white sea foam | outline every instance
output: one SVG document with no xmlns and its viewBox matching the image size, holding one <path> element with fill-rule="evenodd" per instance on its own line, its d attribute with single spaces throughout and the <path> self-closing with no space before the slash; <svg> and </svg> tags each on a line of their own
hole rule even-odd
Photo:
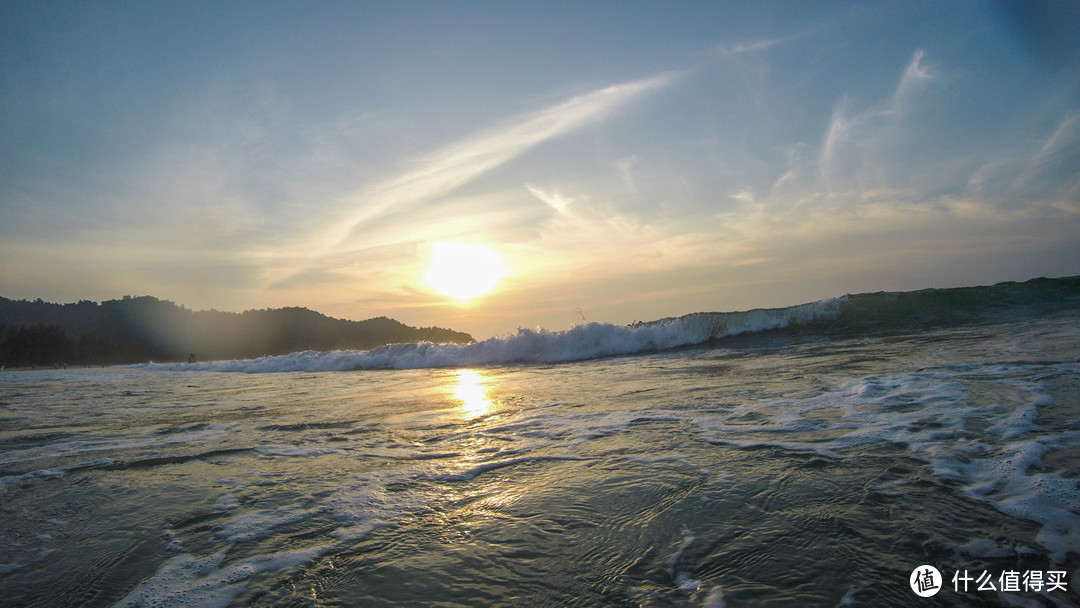
<svg viewBox="0 0 1080 608">
<path fill-rule="evenodd" d="M 115 608 L 185 608 L 191 606 L 210 608 L 227 606 L 244 590 L 246 581 L 259 573 L 284 569 L 310 562 L 328 550 L 330 546 L 317 546 L 308 548 L 266 555 L 260 555 L 220 568 L 226 553 L 222 551 L 200 558 L 187 553 L 170 560 L 151 578 L 141 583 L 127 596 L 115 604 Z"/>
<path fill-rule="evenodd" d="M 387 485 L 404 482 L 415 473 L 406 469 L 402 472 L 375 474 L 346 481 L 323 502 L 309 508 L 289 506 L 238 513 L 218 526 L 215 534 L 230 545 L 254 540 L 270 534 L 276 528 L 327 513 L 339 522 L 340 526 L 328 534 L 333 542 L 291 551 L 259 555 L 223 566 L 228 549 L 201 557 L 186 554 L 175 557 L 163 565 L 153 577 L 140 583 L 129 595 L 116 604 L 114 608 L 161 608 L 199 606 L 210 608 L 228 606 L 246 587 L 247 581 L 259 573 L 289 568 L 308 563 L 345 542 L 356 541 L 378 527 L 427 506 L 419 503 L 421 498 L 408 493 L 386 493 Z"/>
<path fill-rule="evenodd" d="M 1034 371 L 1018 365 L 969 366 L 961 372 L 921 372 L 854 379 L 812 398 L 755 401 L 732 409 L 727 415 L 698 415 L 695 421 L 711 441 L 747 447 L 767 445 L 816 452 L 829 457 L 842 457 L 845 450 L 882 441 L 901 445 L 928 462 L 936 476 L 958 482 L 966 494 L 1012 516 L 1042 524 L 1036 540 L 1049 552 L 1052 563 L 1062 564 L 1068 552 L 1080 547 L 1080 487 L 1060 472 L 1047 472 L 1042 459 L 1049 451 L 1080 448 L 1080 431 L 1035 434 L 1038 409 L 1054 403 L 1038 383 L 1022 378 Z M 1009 387 L 1011 398 L 984 405 L 972 404 L 966 384 L 989 381 Z M 975 419 L 990 422 L 982 438 L 971 438 L 967 425 Z M 835 419 L 806 416 L 826 408 L 839 412 Z M 751 414 L 760 422 L 748 425 L 741 421 Z"/>
<path fill-rule="evenodd" d="M 677 549 L 668 561 L 668 573 L 673 579 L 677 579 L 676 572 L 676 568 L 684 553 L 695 541 L 695 537 L 691 531 L 685 527 L 682 528 L 682 541 Z"/>
<path fill-rule="evenodd" d="M 322 510 L 318 508 L 312 509 L 306 509 L 296 506 L 292 506 L 246 513 L 236 516 L 225 522 L 217 531 L 217 535 L 231 542 L 240 542 L 250 540 L 267 534 L 272 528 L 308 518 Z"/>
<path fill-rule="evenodd" d="M 712 339 L 776 329 L 838 315 L 843 297 L 780 309 L 763 309 L 730 313 L 696 313 L 646 324 L 623 326 L 606 323 L 588 323 L 560 332 L 537 329 L 519 329 L 515 335 L 493 338 L 466 345 L 425 343 L 388 345 L 369 350 L 309 351 L 243 360 L 217 361 L 189 364 L 148 364 L 133 366 L 149 369 L 259 373 L 268 372 L 315 372 L 378 369 L 403 369 L 501 364 L 516 362 L 560 363 L 668 349 L 704 343 Z"/>
</svg>

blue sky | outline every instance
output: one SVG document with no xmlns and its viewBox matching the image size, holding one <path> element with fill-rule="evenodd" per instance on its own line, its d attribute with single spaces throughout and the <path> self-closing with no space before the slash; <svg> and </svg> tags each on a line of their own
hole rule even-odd
<svg viewBox="0 0 1080 608">
<path fill-rule="evenodd" d="M 241 3 L 1 3 L 0 13 L 0 296 L 66 301 L 150 294 L 193 307 L 232 310 L 292 305 L 355 320 L 385 314 L 411 324 L 448 326 L 485 337 L 536 325 L 560 330 L 581 319 L 622 323 L 700 311 L 782 306 L 855 292 L 978 284 L 1080 273 L 1080 11 L 1068 3 L 906 2 L 591 3 L 515 2 Z M 452 301 L 423 280 L 436 242 L 482 245 L 497 256 L 503 270 L 495 290 L 468 302 Z"/>
</svg>

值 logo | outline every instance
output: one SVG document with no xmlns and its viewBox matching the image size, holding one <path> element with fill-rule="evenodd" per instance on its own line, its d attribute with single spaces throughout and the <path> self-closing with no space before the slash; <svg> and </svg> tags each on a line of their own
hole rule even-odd
<svg viewBox="0 0 1080 608">
<path fill-rule="evenodd" d="M 933 596 L 939 592 L 943 581 L 941 573 L 934 567 L 929 565 L 921 565 L 914 569 L 909 579 L 909 583 L 912 591 L 921 597 L 929 597 Z"/>
</svg>

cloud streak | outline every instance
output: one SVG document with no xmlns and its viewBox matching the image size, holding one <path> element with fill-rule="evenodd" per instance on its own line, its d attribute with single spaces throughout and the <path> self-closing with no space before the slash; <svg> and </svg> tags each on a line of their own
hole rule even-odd
<svg viewBox="0 0 1080 608">
<path fill-rule="evenodd" d="M 540 226 L 541 238 L 528 258 L 560 271 L 547 274 L 531 271 L 520 286 L 534 294 L 561 292 L 550 287 L 571 275 L 578 285 L 562 298 L 567 304 L 584 299 L 581 294 L 603 291 L 595 286 L 618 277 L 627 284 L 662 285 L 671 276 L 690 276 L 701 293 L 723 293 L 719 285 L 727 280 L 756 280 L 754 272 L 796 280 L 799 275 L 820 277 L 823 284 L 802 286 L 824 296 L 832 289 L 846 289 L 843 277 L 871 275 L 868 285 L 917 287 L 911 267 L 927 268 L 922 275 L 934 277 L 941 251 L 952 251 L 959 261 L 953 266 L 990 265 L 990 260 L 1020 259 L 1025 251 L 1037 256 L 1046 251 L 1068 247 L 1080 206 L 1052 197 L 1040 204 L 1000 207 L 964 193 L 964 178 L 958 178 L 950 190 L 927 186 L 941 169 L 935 161 L 922 159 L 923 109 L 934 104 L 933 89 L 942 79 L 943 70 L 917 48 L 901 66 L 885 95 L 860 109 L 847 96 L 843 97 L 825 123 L 821 141 L 815 145 L 796 143 L 780 149 L 787 156 L 787 169 L 773 184 L 757 194 L 752 186 L 737 186 L 728 197 L 737 204 L 718 204 L 712 212 L 643 221 L 639 215 L 611 203 L 611 197 L 580 189 L 568 196 L 566 185 L 525 186 L 529 193 L 555 212 Z M 1034 174 L 1063 173 L 1076 162 L 1080 128 L 1076 114 L 1067 114 L 1033 149 L 997 151 Z M 1018 235 L 1038 234 L 1042 244 Z"/>
<path fill-rule="evenodd" d="M 518 117 L 497 128 L 483 131 L 447 146 L 420 162 L 412 169 L 341 199 L 336 206 L 340 210 L 330 226 L 320 231 L 297 248 L 301 252 L 299 264 L 289 264 L 271 271 L 268 282 L 272 286 L 283 282 L 307 269 L 320 258 L 338 250 L 365 225 L 388 216 L 405 212 L 425 203 L 449 194 L 482 175 L 512 160 L 534 147 L 607 117 L 610 113 L 647 93 L 670 85 L 678 77 L 674 72 L 623 83 L 599 89 L 537 112 Z M 297 259 L 296 251 L 291 251 L 285 259 Z"/>
<path fill-rule="evenodd" d="M 903 122 L 915 105 L 918 93 L 939 76 L 938 68 L 925 63 L 923 51 L 917 49 L 905 68 L 894 92 L 888 99 L 878 105 L 853 113 L 851 100 L 845 95 L 834 109 L 817 160 L 818 175 L 825 189 L 832 192 L 850 190 L 860 191 L 886 188 L 907 176 L 891 174 L 901 172 L 906 165 L 902 151 L 904 139 L 909 135 L 910 127 Z M 795 174 L 792 168 L 776 183 L 788 182 Z"/>
</svg>

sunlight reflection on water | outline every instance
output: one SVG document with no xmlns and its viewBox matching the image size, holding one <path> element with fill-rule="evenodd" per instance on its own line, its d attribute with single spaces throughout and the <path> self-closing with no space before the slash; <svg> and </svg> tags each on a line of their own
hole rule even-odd
<svg viewBox="0 0 1080 608">
<path fill-rule="evenodd" d="M 487 379 L 480 371 L 467 369 L 456 370 L 456 384 L 453 388 L 454 398 L 460 401 L 465 419 L 477 418 L 486 415 L 492 411 L 494 405 L 488 394 Z"/>
</svg>

